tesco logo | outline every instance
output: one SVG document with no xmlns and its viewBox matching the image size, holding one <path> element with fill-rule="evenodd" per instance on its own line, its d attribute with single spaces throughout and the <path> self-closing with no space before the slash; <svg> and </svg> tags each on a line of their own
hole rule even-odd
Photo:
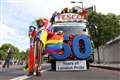
<svg viewBox="0 0 120 80">
<path fill-rule="evenodd" d="M 66 13 L 64 14 L 60 14 L 55 17 L 55 18 L 56 23 L 58 21 L 80 21 L 84 19 L 84 16 L 78 15 L 80 14 L 70 13 Z"/>
</svg>

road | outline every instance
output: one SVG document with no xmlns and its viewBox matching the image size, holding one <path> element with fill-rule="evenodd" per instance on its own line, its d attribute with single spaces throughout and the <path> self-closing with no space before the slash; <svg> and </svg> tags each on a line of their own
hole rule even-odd
<svg viewBox="0 0 120 80">
<path fill-rule="evenodd" d="M 97 68 L 92 68 L 91 66 L 90 70 L 86 71 L 67 71 L 69 72 L 64 71 L 60 72 L 60 71 L 58 72 L 49 70 L 50 66 L 48 65 L 44 65 L 43 68 L 44 69 L 41 77 L 37 76 L 26 76 L 27 72 L 26 74 L 26 71 L 23 71 L 21 67 L 17 68 L 13 68 L 4 70 L 5 71 L 0 71 L 0 80 L 120 80 L 120 72 L 116 71 L 103 69 Z"/>
</svg>

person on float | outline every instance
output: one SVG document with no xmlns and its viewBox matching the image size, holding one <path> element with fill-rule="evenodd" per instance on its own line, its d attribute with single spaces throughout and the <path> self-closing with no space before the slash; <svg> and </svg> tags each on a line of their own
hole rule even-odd
<svg viewBox="0 0 120 80">
<path fill-rule="evenodd" d="M 55 21 L 55 17 L 59 14 L 56 10 L 52 15 L 51 19 L 50 20 L 51 23 L 53 24 Z"/>
</svg>

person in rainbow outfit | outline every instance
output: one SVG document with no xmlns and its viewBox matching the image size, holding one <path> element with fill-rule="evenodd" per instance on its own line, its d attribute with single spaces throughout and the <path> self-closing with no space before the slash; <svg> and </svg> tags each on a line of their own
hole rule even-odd
<svg viewBox="0 0 120 80">
<path fill-rule="evenodd" d="M 40 70 L 41 72 L 42 57 L 43 50 L 45 47 L 45 46 L 47 39 L 48 29 L 50 25 L 49 20 L 48 20 L 45 18 L 38 18 L 36 21 L 37 26 L 37 30 L 36 27 L 32 26 L 29 27 L 29 31 L 30 43 L 29 55 L 28 64 L 28 75 L 33 75 L 34 71 L 36 71 L 36 75 L 39 75 L 40 77 L 41 73 Z M 41 45 L 42 44 L 40 48 L 41 50 L 41 52 L 37 53 L 36 54 L 36 49 L 39 48 L 35 46 L 40 44 L 37 43 L 37 41 L 40 41 Z"/>
<path fill-rule="evenodd" d="M 62 45 L 64 37 L 64 35 L 63 31 L 53 32 L 51 32 L 51 27 L 50 27 L 51 25 L 48 19 L 44 18 L 38 18 L 37 20 L 36 18 L 37 30 L 34 26 L 30 26 L 29 29 L 30 45 L 29 55 L 28 66 L 28 75 L 33 75 L 34 71 L 36 71 L 36 75 L 39 75 L 40 77 L 41 73 L 41 68 L 42 60 L 43 50 L 45 50 L 45 53 L 49 53 L 56 52 L 62 49 Z M 36 52 L 41 51 L 38 53 Z M 56 47 L 57 45 L 57 49 Z"/>
</svg>

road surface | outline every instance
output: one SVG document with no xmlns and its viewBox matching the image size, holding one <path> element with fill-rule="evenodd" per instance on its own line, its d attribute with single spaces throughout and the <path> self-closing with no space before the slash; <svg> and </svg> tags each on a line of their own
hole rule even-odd
<svg viewBox="0 0 120 80">
<path fill-rule="evenodd" d="M 2 71 L 0 71 L 0 80 L 120 80 L 120 72 L 118 71 L 109 70 L 97 68 L 92 68 L 91 66 L 90 70 L 86 71 L 67 71 L 69 72 L 64 71 L 60 72 L 59 70 L 59 72 L 53 71 L 50 70 L 50 66 L 48 65 L 44 65 L 43 67 L 43 71 L 41 72 L 43 72 L 41 77 L 37 76 L 29 76 L 25 75 L 28 73 L 25 71 L 23 71 L 22 67 L 16 68 L 7 69 Z"/>
</svg>

